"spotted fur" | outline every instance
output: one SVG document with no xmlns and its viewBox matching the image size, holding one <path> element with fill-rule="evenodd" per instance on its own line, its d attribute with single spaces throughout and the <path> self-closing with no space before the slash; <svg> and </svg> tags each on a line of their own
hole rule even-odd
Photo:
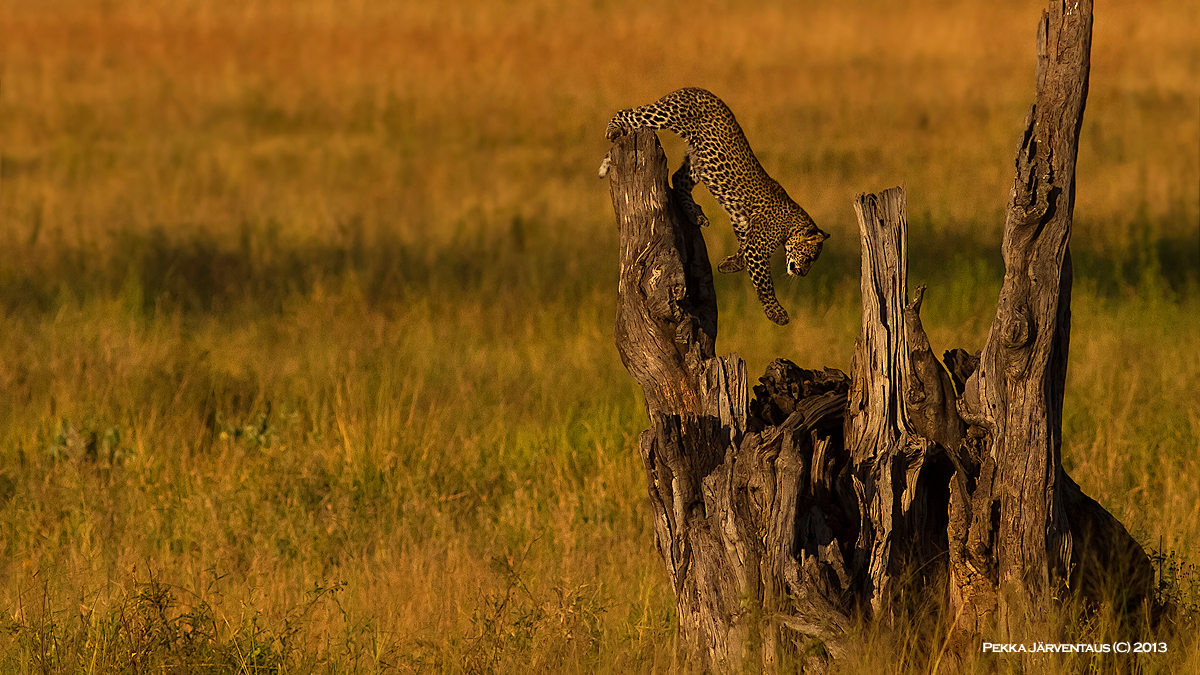
<svg viewBox="0 0 1200 675">
<path fill-rule="evenodd" d="M 673 189 L 689 218 L 698 225 L 710 224 L 690 194 L 697 181 L 705 186 L 730 217 L 739 245 L 737 253 L 724 259 L 717 267 L 722 273 L 734 273 L 747 268 L 767 317 L 780 326 L 789 322 L 789 316 L 776 299 L 770 268 L 770 257 L 780 245 L 785 245 L 788 274 L 804 276 L 821 253 L 823 242 L 829 236 L 819 229 L 809 216 L 760 165 L 731 110 L 716 96 L 703 88 L 684 88 L 671 93 L 654 103 L 617 113 L 606 128 L 606 136 L 612 141 L 636 128 L 669 129 L 685 139 L 690 149 L 673 177 Z M 601 166 L 603 176 L 607 166 Z"/>
</svg>

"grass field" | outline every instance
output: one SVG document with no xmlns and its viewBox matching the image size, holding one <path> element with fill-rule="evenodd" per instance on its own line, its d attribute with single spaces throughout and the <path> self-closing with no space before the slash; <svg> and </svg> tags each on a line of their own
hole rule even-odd
<svg viewBox="0 0 1200 675">
<path fill-rule="evenodd" d="M 1032 94 L 1036 3 L 907 2 L 789 3 L 476 0 L 472 2 L 0 0 L 0 673 L 688 672 L 675 653 L 672 595 L 654 545 L 636 436 L 647 423 L 639 392 L 613 348 L 617 238 L 606 183 L 595 178 L 610 114 L 687 85 L 707 86 L 731 104 L 766 167 L 833 237 L 811 275 L 779 284 L 793 323 L 781 330 L 765 320 L 745 275 L 719 278 L 720 352 L 738 351 L 757 373 L 774 357 L 847 369 L 860 318 L 854 194 L 903 184 L 909 189 L 911 282 L 929 284 L 923 319 L 935 349 L 982 347 L 1003 273 L 998 247 L 1017 138 Z M 1200 672 L 1195 616 L 1200 594 L 1200 340 L 1200 51 L 1194 2 L 1097 3 L 1090 96 L 1081 140 L 1074 242 L 1076 281 L 1062 458 L 1076 480 L 1157 553 L 1164 593 L 1186 610 L 1163 634 L 1172 651 L 1138 661 L 1144 672 Z M 929 673 L 935 658 L 906 639 L 868 634 L 845 672 Z M 706 232 L 713 256 L 728 254 L 735 240 L 713 200 L 700 189 L 697 197 L 717 225 Z M 1100 660 L 1068 663 L 1068 671 L 1117 667 Z M 677 162 L 683 145 L 668 133 L 662 140 Z"/>
</svg>

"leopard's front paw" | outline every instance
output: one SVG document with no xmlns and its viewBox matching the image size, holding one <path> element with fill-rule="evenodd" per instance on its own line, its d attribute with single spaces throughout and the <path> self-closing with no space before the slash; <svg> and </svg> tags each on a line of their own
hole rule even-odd
<svg viewBox="0 0 1200 675">
<path fill-rule="evenodd" d="M 743 257 L 735 254 L 727 257 L 718 264 L 718 270 L 722 273 L 729 274 L 739 272 L 745 269 L 746 265 Z M 786 313 L 785 320 L 786 322 Z"/>
<path fill-rule="evenodd" d="M 789 323 L 789 317 L 786 311 L 780 306 L 776 305 L 772 307 L 763 307 L 768 318 L 777 325 L 783 326 Z"/>
</svg>

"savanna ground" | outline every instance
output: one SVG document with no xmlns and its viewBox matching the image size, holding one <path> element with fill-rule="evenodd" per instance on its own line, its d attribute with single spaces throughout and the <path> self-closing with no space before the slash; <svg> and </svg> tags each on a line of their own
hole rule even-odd
<svg viewBox="0 0 1200 675">
<path fill-rule="evenodd" d="M 924 321 L 935 349 L 982 347 L 1003 273 L 998 248 L 1016 141 L 1032 94 L 1036 2 L 665 2 L 502 0 L 463 2 L 0 0 L 0 672 L 678 672 L 671 593 L 655 549 L 635 437 L 647 424 L 639 393 L 612 346 L 617 238 L 606 182 L 596 179 L 608 116 L 687 84 L 709 87 L 732 105 L 765 166 L 833 237 L 811 275 L 779 283 L 793 322 L 781 330 L 765 320 L 745 275 L 718 278 L 721 353 L 737 350 L 757 373 L 774 357 L 847 369 L 860 316 L 854 194 L 904 184 L 909 191 L 912 283 L 928 283 Z M 1076 285 L 1062 458 L 1077 481 L 1155 552 L 1163 596 L 1182 608 L 1159 634 L 1172 651 L 1135 662 L 1146 672 L 1200 672 L 1195 616 L 1200 535 L 1200 62 L 1195 2 L 1097 3 L 1091 87 L 1081 141 L 1074 241 Z M 866 633 L 845 672 L 929 673 L 936 659 L 925 639 L 901 629 Z M 706 232 L 715 258 L 733 250 L 733 234 L 707 192 L 696 191 L 716 225 Z M 1103 622 L 1094 617 L 1071 634 L 1100 642 Z M 1067 669 L 1110 668 L 1115 661 L 1075 659 Z M 680 159 L 680 141 L 665 133 L 669 156 Z"/>
</svg>

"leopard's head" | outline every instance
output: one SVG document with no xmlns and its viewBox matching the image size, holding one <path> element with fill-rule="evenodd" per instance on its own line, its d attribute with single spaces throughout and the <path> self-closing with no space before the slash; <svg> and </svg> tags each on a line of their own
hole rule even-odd
<svg viewBox="0 0 1200 675">
<path fill-rule="evenodd" d="M 814 227 L 808 230 L 794 229 L 785 242 L 787 270 L 789 275 L 805 276 L 822 251 L 823 243 L 830 235 Z"/>
</svg>

